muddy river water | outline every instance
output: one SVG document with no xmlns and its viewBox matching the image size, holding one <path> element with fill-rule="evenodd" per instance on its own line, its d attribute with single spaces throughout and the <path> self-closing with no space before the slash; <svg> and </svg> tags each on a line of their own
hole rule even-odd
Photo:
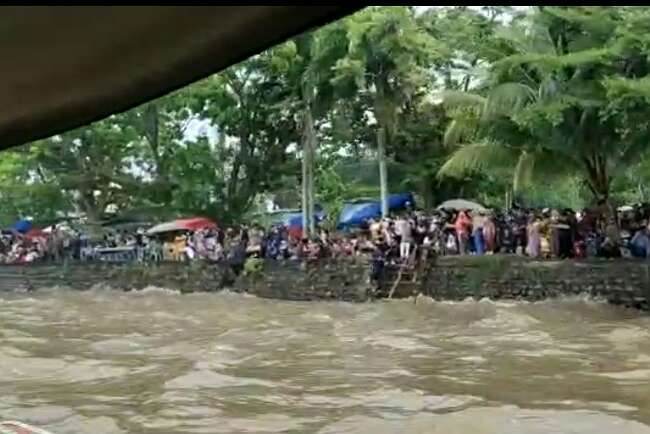
<svg viewBox="0 0 650 434">
<path fill-rule="evenodd" d="M 501 434 L 518 433 L 650 433 L 650 316 L 591 300 L 569 299 L 530 303 L 460 302 L 446 304 L 425 299 L 361 304 L 284 302 L 226 293 L 186 295 L 154 288 L 137 293 L 96 290 L 80 293 L 63 289 L 0 295 L 0 419 L 22 420 L 57 433 L 372 433 Z"/>
</svg>

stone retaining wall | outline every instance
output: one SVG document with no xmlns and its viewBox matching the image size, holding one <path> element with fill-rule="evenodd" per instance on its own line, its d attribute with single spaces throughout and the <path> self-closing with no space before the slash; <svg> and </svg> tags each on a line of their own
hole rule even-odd
<svg viewBox="0 0 650 434">
<path fill-rule="evenodd" d="M 453 257 L 439 258 L 436 265 L 426 277 L 423 287 L 423 293 L 439 300 L 459 300 L 467 298 L 516 299 L 535 301 L 551 297 L 582 294 L 606 299 L 611 303 L 650 311 L 650 264 L 642 261 L 632 260 L 548 261 L 537 261 L 515 256 L 487 256 L 485 257 Z"/>
<path fill-rule="evenodd" d="M 67 264 L 40 264 L 0 266 L 0 291 L 27 291 L 45 287 L 64 286 L 79 290 L 87 290 L 97 286 L 102 286 L 124 291 L 139 290 L 152 286 L 178 289 L 183 292 L 208 292 L 220 290 L 234 282 L 234 277 L 229 269 L 225 267 L 207 264 L 193 264 L 165 263 L 154 265 L 94 263 L 82 262 Z"/>
<path fill-rule="evenodd" d="M 360 260 L 332 261 L 311 263 L 283 262 L 265 262 L 263 271 L 258 274 L 235 276 L 229 267 L 217 264 L 201 263 L 164 263 L 153 265 L 93 263 L 73 263 L 66 266 L 60 265 L 35 264 L 19 266 L 0 266 L 0 291 L 27 291 L 45 287 L 63 286 L 81 290 L 87 290 L 97 286 L 126 291 L 139 290 L 152 286 L 176 289 L 184 293 L 199 292 L 212 292 L 227 289 L 237 292 L 247 292 L 260 297 L 293 300 L 330 300 L 363 301 L 368 300 L 369 288 L 369 267 L 367 262 Z"/>
<path fill-rule="evenodd" d="M 371 292 L 371 286 L 369 282 L 370 270 L 368 263 L 364 260 L 328 260 L 303 264 L 294 262 L 265 262 L 264 271 L 257 275 L 242 276 L 237 279 L 231 290 L 250 293 L 261 297 L 303 301 L 322 300 L 367 301 Z"/>
<path fill-rule="evenodd" d="M 396 270 L 391 270 L 379 285 L 371 284 L 369 279 L 370 267 L 364 259 L 348 259 L 303 264 L 292 262 L 266 262 L 261 272 L 236 278 L 228 267 L 204 263 L 184 264 L 168 263 L 151 266 L 140 265 L 92 264 L 9 266 L 0 266 L 0 291 L 31 290 L 41 287 L 65 286 L 83 290 L 99 285 L 127 291 L 153 286 L 177 289 L 183 292 L 211 292 L 226 289 L 253 294 L 260 297 L 293 300 L 342 300 L 359 302 L 387 296 L 395 280 Z M 611 303 L 650 311 L 650 263 L 632 260 L 550 261 L 536 261 L 514 256 L 495 255 L 479 257 L 444 257 L 417 272 L 406 272 L 394 291 L 395 298 L 424 294 L 439 300 L 460 300 L 468 298 L 515 299 L 534 301 L 557 296 L 583 294 L 607 299 Z"/>
</svg>

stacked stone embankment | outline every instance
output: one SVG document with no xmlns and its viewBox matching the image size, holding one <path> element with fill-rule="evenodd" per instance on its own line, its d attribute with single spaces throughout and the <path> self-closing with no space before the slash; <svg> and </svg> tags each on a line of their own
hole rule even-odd
<svg viewBox="0 0 650 434">
<path fill-rule="evenodd" d="M 73 263 L 64 265 L 0 266 L 0 291 L 29 291 L 47 287 L 64 287 L 83 290 L 99 287 L 106 287 L 124 291 L 139 290 L 152 286 L 176 289 L 182 292 L 213 292 L 226 289 L 236 292 L 248 293 L 261 297 L 300 301 L 337 300 L 360 302 L 388 297 L 403 298 L 422 294 L 438 300 L 454 300 L 490 298 L 537 301 L 552 297 L 583 295 L 606 299 L 609 303 L 650 311 L 650 263 L 635 260 L 539 261 L 520 257 L 495 255 L 480 257 L 442 257 L 423 265 L 398 272 L 399 268 L 388 268 L 379 282 L 370 282 L 370 263 L 362 259 L 327 260 L 308 263 L 266 261 L 258 272 L 235 276 L 230 268 L 223 265 L 203 263 L 184 264 L 168 263 L 153 265 L 90 263 Z"/>
</svg>

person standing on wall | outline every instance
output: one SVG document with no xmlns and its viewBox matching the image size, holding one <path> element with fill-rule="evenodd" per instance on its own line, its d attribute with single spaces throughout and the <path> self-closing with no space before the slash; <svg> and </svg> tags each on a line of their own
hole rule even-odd
<svg viewBox="0 0 650 434">
<path fill-rule="evenodd" d="M 401 216 L 396 222 L 396 231 L 400 238 L 400 257 L 403 261 L 408 258 L 410 253 L 410 249 L 413 237 L 412 230 L 411 222 L 405 216 Z"/>
</svg>

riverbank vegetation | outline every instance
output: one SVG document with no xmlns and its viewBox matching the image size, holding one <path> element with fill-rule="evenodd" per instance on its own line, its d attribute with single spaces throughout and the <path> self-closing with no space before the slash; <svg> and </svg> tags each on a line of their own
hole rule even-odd
<svg viewBox="0 0 650 434">
<path fill-rule="evenodd" d="M 569 206 L 578 208 L 600 201 L 641 201 L 648 200 L 650 107 L 650 8 L 646 7 L 370 7 L 337 22 L 285 42 L 224 71 L 151 102 L 78 129 L 4 152 L 0 161 L 0 221 L 6 224 L 26 215 L 44 221 L 75 212 L 97 222 L 108 212 L 142 216 L 204 215 L 223 221 L 240 220 L 272 199 L 279 207 L 300 207 L 300 184 L 307 209 L 317 203 L 337 211 L 345 201 L 361 197 L 379 197 L 382 182 L 389 192 L 409 190 L 417 192 L 423 205 L 430 206 L 452 197 L 464 197 L 500 207 L 508 196 L 534 206 Z"/>
</svg>

